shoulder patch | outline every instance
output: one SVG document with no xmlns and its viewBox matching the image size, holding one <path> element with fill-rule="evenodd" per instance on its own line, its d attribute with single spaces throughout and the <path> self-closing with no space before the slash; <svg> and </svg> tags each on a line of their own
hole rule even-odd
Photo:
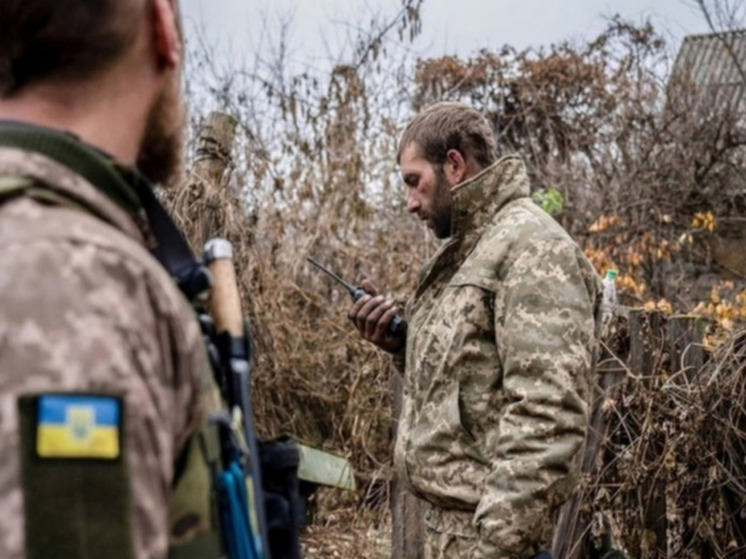
<svg viewBox="0 0 746 559">
<path fill-rule="evenodd" d="M 120 456 L 120 445 L 122 420 L 121 401 L 118 397 L 77 394 L 62 395 L 38 395 L 37 404 L 36 454 L 41 458 L 116 459 Z"/>
<path fill-rule="evenodd" d="M 72 557 L 94 557 L 103 549 L 107 559 L 135 559 L 132 494 L 125 437 L 126 427 L 126 400 L 119 394 L 104 395 L 83 393 L 42 393 L 18 396 L 19 439 L 21 454 L 21 472 L 24 508 L 26 559 L 68 559 Z"/>
</svg>

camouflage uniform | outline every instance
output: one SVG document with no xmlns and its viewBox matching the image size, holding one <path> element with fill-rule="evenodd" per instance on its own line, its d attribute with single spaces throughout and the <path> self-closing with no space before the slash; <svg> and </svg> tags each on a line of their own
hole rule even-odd
<svg viewBox="0 0 746 559">
<path fill-rule="evenodd" d="M 118 528 L 133 545 L 132 556 L 138 559 L 164 558 L 168 548 L 168 512 L 177 459 L 204 418 L 201 401 L 206 361 L 200 330 L 192 310 L 169 275 L 147 251 L 143 234 L 130 215 L 79 174 L 47 156 L 6 145 L 0 149 L 0 182 L 8 177 L 29 177 L 57 195 L 52 204 L 46 203 L 46 191 L 37 196 L 20 195 L 0 204 L 0 445 L 3 454 L 0 460 L 0 556 L 6 559 L 21 559 L 26 556 L 24 508 L 28 501 L 22 489 L 18 400 L 21 395 L 54 392 L 73 392 L 121 395 L 125 429 L 122 438 L 128 473 L 131 504 L 130 519 Z M 79 515 L 78 522 L 106 526 L 107 518 L 77 510 L 75 504 L 50 501 L 49 508 L 58 508 L 61 515 Z M 61 473 L 58 481 L 61 487 L 73 480 Z M 77 155 L 85 159 L 88 149 L 81 144 Z M 99 549 L 95 552 L 108 557 L 111 550 Z M 94 550 L 82 550 L 74 556 L 86 556 Z M 123 197 L 133 193 L 112 192 Z"/>
<path fill-rule="evenodd" d="M 582 252 L 563 229 L 529 199 L 529 183 L 523 161 L 509 156 L 452 190 L 452 237 L 424 268 L 416 291 L 407 306 L 409 326 L 405 355 L 394 358 L 405 362 L 404 399 L 395 452 L 395 463 L 400 476 L 413 493 L 433 504 L 426 516 L 427 554 L 429 558 L 525 559 L 550 546 L 557 507 L 571 495 L 579 473 L 581 451 L 588 422 L 588 402 L 596 345 L 596 321 L 601 282 Z"/>
</svg>

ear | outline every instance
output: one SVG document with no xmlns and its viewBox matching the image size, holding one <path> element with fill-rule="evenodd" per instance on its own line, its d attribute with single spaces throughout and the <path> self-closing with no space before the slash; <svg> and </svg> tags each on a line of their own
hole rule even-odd
<svg viewBox="0 0 746 559">
<path fill-rule="evenodd" d="M 179 31 L 179 27 L 177 21 L 177 16 L 173 0 L 154 0 L 153 5 L 153 12 L 155 28 L 155 47 L 157 51 L 159 64 L 162 68 L 175 69 L 179 68 L 181 63 L 183 52 L 183 47 Z"/>
<path fill-rule="evenodd" d="M 459 150 L 451 149 L 447 153 L 443 168 L 445 174 L 447 179 L 452 186 L 459 184 L 465 180 L 468 173 L 468 169 L 466 161 Z"/>
</svg>

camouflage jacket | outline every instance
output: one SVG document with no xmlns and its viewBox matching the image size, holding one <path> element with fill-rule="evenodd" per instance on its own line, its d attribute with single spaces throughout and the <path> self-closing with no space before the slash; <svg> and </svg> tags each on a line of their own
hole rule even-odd
<svg viewBox="0 0 746 559">
<path fill-rule="evenodd" d="M 518 157 L 509 156 L 452 190 L 452 236 L 424 268 L 416 291 L 406 307 L 409 326 L 405 360 L 404 397 L 394 459 L 401 479 L 417 495 L 435 505 L 426 518 L 431 529 L 452 532 L 474 540 L 472 558 L 523 559 L 550 545 L 556 509 L 569 497 L 578 478 L 581 452 L 588 423 L 590 381 L 596 348 L 596 321 L 601 282 L 586 258 L 564 230 L 529 198 L 529 184 L 524 164 Z"/>
<path fill-rule="evenodd" d="M 106 512 L 82 510 L 78 501 L 60 501 L 53 494 L 76 482 L 79 471 L 105 461 L 71 461 L 69 470 L 62 459 L 55 462 L 57 480 L 26 479 L 22 472 L 19 397 L 28 394 L 60 393 L 113 394 L 121 398 L 124 419 L 121 447 L 129 484 L 123 491 L 130 507 L 128 518 L 116 528 L 134 545 L 130 555 L 138 559 L 160 559 L 166 556 L 168 541 L 168 510 L 177 459 L 204 418 L 201 400 L 206 362 L 200 329 L 193 311 L 170 277 L 146 249 L 142 232 L 130 215 L 79 174 L 48 156 L 6 145 L 0 149 L 0 182 L 18 176 L 44 183 L 68 203 L 45 203 L 46 192 L 38 196 L 19 195 L 0 204 L 0 409 L 0 511 L 0 556 L 6 559 L 22 559 L 27 555 L 26 526 L 29 499 L 23 483 L 50 493 L 46 507 L 60 516 L 77 516 L 77 522 L 108 530 Z M 70 556 L 90 556 L 82 550 L 71 550 Z M 118 550 L 97 549 L 104 557 Z"/>
</svg>

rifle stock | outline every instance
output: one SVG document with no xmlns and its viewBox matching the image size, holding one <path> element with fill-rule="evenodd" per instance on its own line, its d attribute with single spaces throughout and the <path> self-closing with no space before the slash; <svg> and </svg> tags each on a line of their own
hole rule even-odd
<svg viewBox="0 0 746 559">
<path fill-rule="evenodd" d="M 240 410 L 242 433 L 249 453 L 242 465 L 251 482 L 253 499 L 249 496 L 249 506 L 254 512 L 251 525 L 257 529 L 261 544 L 257 559 L 300 559 L 300 549 L 293 501 L 297 494 L 298 449 L 294 441 L 281 441 L 258 442 L 253 417 L 250 380 L 253 352 L 250 323 L 243 316 L 231 244 L 223 239 L 212 239 L 206 244 L 204 257 L 213 277 L 213 288 L 208 302 L 216 332 L 214 343 L 218 350 L 220 375 L 219 384 L 230 408 Z M 267 481 L 262 474 L 262 464 L 269 468 Z M 238 553 L 239 559 L 246 557 Z"/>
</svg>

